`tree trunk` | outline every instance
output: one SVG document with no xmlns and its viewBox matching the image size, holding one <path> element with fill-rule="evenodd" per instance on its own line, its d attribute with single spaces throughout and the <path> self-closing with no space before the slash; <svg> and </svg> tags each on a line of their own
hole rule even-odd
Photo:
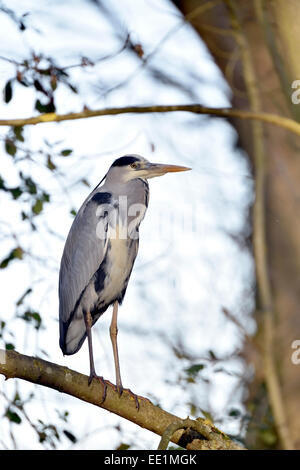
<svg viewBox="0 0 300 470">
<path fill-rule="evenodd" d="M 291 362 L 293 340 L 300 339 L 300 317 L 299 313 L 300 295 L 299 275 L 300 247 L 299 189 L 300 173 L 299 156 L 300 138 L 270 125 L 260 124 L 262 133 L 256 133 L 250 122 L 234 118 L 232 122 L 238 133 L 239 143 L 248 153 L 252 161 L 256 178 L 257 203 L 261 187 L 262 212 L 257 220 L 254 207 L 254 246 L 256 233 L 261 229 L 255 225 L 258 219 L 265 227 L 262 251 L 254 249 L 256 259 L 258 292 L 257 318 L 258 328 L 257 339 L 263 355 L 271 355 L 280 390 L 276 398 L 272 397 L 272 380 L 268 383 L 268 363 L 258 354 L 251 355 L 251 362 L 255 356 L 256 375 L 250 389 L 249 404 L 257 404 L 256 409 L 265 409 L 265 415 L 259 418 L 261 423 L 267 417 L 264 402 L 270 403 L 278 435 L 277 448 L 300 448 L 300 412 L 299 401 L 300 367 Z M 221 1 L 187 0 L 173 1 L 200 35 L 223 73 L 232 91 L 232 108 L 270 112 L 300 120 L 300 105 L 292 104 L 292 82 L 300 77 L 300 63 L 297 45 L 300 41 L 299 14 L 300 0 L 276 0 L 272 1 L 254 0 L 247 2 L 228 0 Z M 263 434 L 260 429 L 249 426 L 248 445 L 255 447 L 266 447 L 266 442 L 261 438 Z M 280 418 L 276 414 L 277 405 L 281 406 L 288 427 L 281 427 Z M 266 254 L 267 268 L 260 279 L 259 265 L 263 263 L 261 252 Z M 267 397 L 263 391 L 266 383 L 268 392 Z M 258 150 L 263 158 L 257 159 Z M 267 285 L 264 296 L 264 281 Z M 272 347 L 265 346 L 269 342 Z"/>
</svg>

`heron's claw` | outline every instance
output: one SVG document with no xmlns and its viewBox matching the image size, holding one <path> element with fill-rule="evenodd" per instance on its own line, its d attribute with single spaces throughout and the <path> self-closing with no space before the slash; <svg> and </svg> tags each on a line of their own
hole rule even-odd
<svg viewBox="0 0 300 470">
<path fill-rule="evenodd" d="M 122 387 L 122 392 L 123 394 L 123 390 L 124 390 L 129 393 L 130 396 L 134 398 L 136 407 L 137 411 L 138 410 L 140 409 L 140 405 L 139 401 L 138 396 L 129 389 L 123 389 Z"/>
<path fill-rule="evenodd" d="M 120 398 L 122 394 L 124 389 L 122 385 L 116 385 L 115 389 L 119 396 Z"/>
<path fill-rule="evenodd" d="M 88 380 L 88 385 L 90 386 L 91 383 L 94 378 L 98 380 L 102 385 L 103 386 L 103 390 L 101 404 L 105 401 L 107 393 L 107 383 L 103 377 L 101 376 L 96 375 L 96 373 L 91 373 Z"/>
</svg>

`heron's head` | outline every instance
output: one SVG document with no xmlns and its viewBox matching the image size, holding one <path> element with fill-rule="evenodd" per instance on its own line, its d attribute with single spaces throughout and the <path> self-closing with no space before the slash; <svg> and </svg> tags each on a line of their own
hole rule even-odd
<svg viewBox="0 0 300 470">
<path fill-rule="evenodd" d="M 110 168 L 107 176 L 112 176 L 119 179 L 119 181 L 126 182 L 135 179 L 140 178 L 147 179 L 163 175 L 169 172 L 177 172 L 191 170 L 187 167 L 167 164 L 153 163 L 150 162 L 146 159 L 138 155 L 126 155 L 114 161 Z"/>
</svg>

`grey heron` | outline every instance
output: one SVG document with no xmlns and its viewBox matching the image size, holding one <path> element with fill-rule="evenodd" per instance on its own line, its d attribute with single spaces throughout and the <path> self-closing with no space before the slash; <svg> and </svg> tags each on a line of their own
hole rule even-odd
<svg viewBox="0 0 300 470">
<path fill-rule="evenodd" d="M 116 388 L 120 396 L 123 390 L 120 371 L 117 342 L 117 323 L 118 305 L 122 303 L 138 250 L 139 238 L 139 226 L 147 209 L 149 197 L 149 186 L 147 180 L 171 172 L 185 171 L 191 169 L 181 166 L 151 163 L 140 155 L 126 155 L 115 160 L 105 176 L 86 199 L 75 217 L 66 241 L 61 261 L 59 279 L 59 307 L 60 347 L 64 355 L 73 355 L 80 349 L 87 336 L 90 362 L 89 385 L 94 378 L 101 380 L 104 386 L 103 401 L 106 393 L 106 383 L 102 377 L 96 375 L 94 363 L 91 328 L 103 313 L 113 304 L 113 309 L 110 333 L 112 343 L 116 376 Z"/>
</svg>

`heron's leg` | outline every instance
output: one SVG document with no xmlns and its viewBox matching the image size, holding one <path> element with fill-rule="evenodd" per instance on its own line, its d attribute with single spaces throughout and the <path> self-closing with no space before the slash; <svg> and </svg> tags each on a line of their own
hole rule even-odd
<svg viewBox="0 0 300 470">
<path fill-rule="evenodd" d="M 86 312 L 85 314 L 84 312 L 84 317 L 87 335 L 88 341 L 89 354 L 90 366 L 90 375 L 88 381 L 88 385 L 90 385 L 93 379 L 93 378 L 97 378 L 102 383 L 103 387 L 103 391 L 102 402 L 104 402 L 106 395 L 107 389 L 107 385 L 103 377 L 97 376 L 95 369 L 93 353 L 92 338 L 91 327 L 92 329 L 92 317 L 90 313 L 91 312 Z"/>
<path fill-rule="evenodd" d="M 110 327 L 110 335 L 112 343 L 114 357 L 116 376 L 116 380 L 117 390 L 120 396 L 122 393 L 123 389 L 120 372 L 119 357 L 118 353 L 117 338 L 118 329 L 117 326 L 118 302 L 118 301 L 115 301 L 113 305 L 113 310 L 112 319 Z"/>
<path fill-rule="evenodd" d="M 96 375 L 95 370 L 94 359 L 93 355 L 92 336 L 91 330 L 92 324 L 92 318 L 90 312 L 87 312 L 84 316 L 88 341 L 89 354 L 90 366 L 90 371 L 89 384 L 91 383 L 93 376 L 95 376 Z"/>
<path fill-rule="evenodd" d="M 112 343 L 113 349 L 114 358 L 116 374 L 116 387 L 120 397 L 123 391 L 122 381 L 121 380 L 119 360 L 117 342 L 117 336 L 118 330 L 117 325 L 118 303 L 118 301 L 114 301 L 112 319 L 110 327 L 110 335 Z M 138 398 L 130 389 L 124 389 L 130 394 L 131 394 L 135 401 L 136 407 L 139 411 L 139 407 L 140 407 Z"/>
</svg>

